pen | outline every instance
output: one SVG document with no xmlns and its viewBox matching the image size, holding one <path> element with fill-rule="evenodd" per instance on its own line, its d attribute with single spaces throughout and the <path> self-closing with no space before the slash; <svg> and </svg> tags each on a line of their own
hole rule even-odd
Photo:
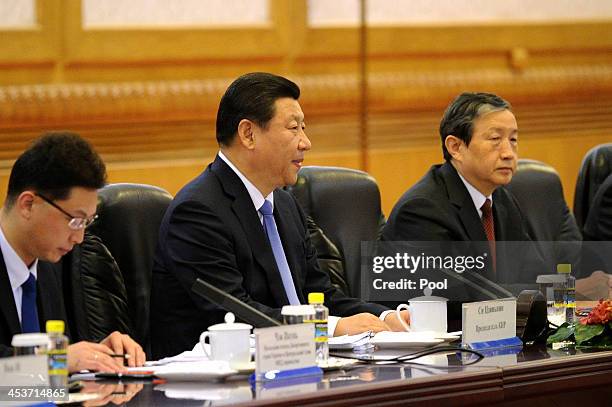
<svg viewBox="0 0 612 407">
<path fill-rule="evenodd" d="M 127 354 L 109 354 L 110 357 L 113 357 L 126 359 L 126 360 L 131 358 L 131 355 Z"/>
</svg>

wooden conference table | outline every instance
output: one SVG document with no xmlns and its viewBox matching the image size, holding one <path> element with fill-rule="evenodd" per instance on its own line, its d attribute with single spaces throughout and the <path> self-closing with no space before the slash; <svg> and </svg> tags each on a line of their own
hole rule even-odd
<svg viewBox="0 0 612 407">
<path fill-rule="evenodd" d="M 473 365 L 463 366 L 458 356 L 452 354 L 432 356 L 417 361 L 429 364 L 358 364 L 344 370 L 327 372 L 321 382 L 303 383 L 289 386 L 252 389 L 245 377 L 239 377 L 220 383 L 196 382 L 137 383 L 90 382 L 83 391 L 97 391 L 104 394 L 104 398 L 90 401 L 85 405 L 126 404 L 130 406 L 214 406 L 218 405 L 281 406 L 303 406 L 314 405 L 343 406 L 420 405 L 429 407 L 447 405 L 556 406 L 560 405 L 609 406 L 612 399 L 612 351 L 588 352 L 577 350 L 554 350 L 541 346 L 530 346 L 515 354 L 488 357 Z"/>
</svg>

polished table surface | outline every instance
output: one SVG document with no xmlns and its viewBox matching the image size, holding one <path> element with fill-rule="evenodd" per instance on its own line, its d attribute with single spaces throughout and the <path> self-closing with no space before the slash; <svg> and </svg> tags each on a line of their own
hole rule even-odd
<svg viewBox="0 0 612 407">
<path fill-rule="evenodd" d="M 358 364 L 346 369 L 329 372 L 318 382 L 276 387 L 251 387 L 244 375 L 220 383 L 200 382 L 123 382 L 88 382 L 82 392 L 100 393 L 99 399 L 87 401 L 85 405 L 126 404 L 132 406 L 205 406 L 228 405 L 332 405 L 336 406 L 393 405 L 491 405 L 521 406 L 534 404 L 548 406 L 581 403 L 585 405 L 609 405 L 612 395 L 612 351 L 588 352 L 573 349 L 555 350 L 541 346 L 529 346 L 515 354 L 488 357 L 475 364 L 464 366 L 462 360 L 455 354 L 428 356 L 406 364 Z"/>
</svg>

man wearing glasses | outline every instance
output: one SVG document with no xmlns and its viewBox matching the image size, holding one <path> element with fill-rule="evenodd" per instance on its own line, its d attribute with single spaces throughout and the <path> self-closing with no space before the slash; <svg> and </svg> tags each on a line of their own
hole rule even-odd
<svg viewBox="0 0 612 407">
<path fill-rule="evenodd" d="M 50 133 L 36 140 L 16 161 L 11 171 L 6 200 L 0 212 L 0 341 L 0 355 L 8 356 L 12 353 L 9 347 L 13 334 L 39 332 L 45 327 L 45 321 L 53 319 L 66 320 L 66 311 L 60 282 L 48 263 L 56 263 L 76 245 L 83 241 L 85 229 L 96 219 L 97 190 L 104 185 L 106 177 L 105 165 L 90 144 L 77 135 L 68 133 Z M 112 357 L 112 353 L 129 354 L 128 364 L 132 366 L 144 364 L 145 356 L 141 347 L 127 335 L 115 331 L 99 343 L 79 342 L 68 346 L 68 365 L 70 372 L 84 369 L 115 372 L 126 371 L 120 360 Z"/>
</svg>

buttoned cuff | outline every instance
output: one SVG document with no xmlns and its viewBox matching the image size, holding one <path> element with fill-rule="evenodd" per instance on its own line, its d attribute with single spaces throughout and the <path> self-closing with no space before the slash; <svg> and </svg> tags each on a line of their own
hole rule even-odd
<svg viewBox="0 0 612 407">
<path fill-rule="evenodd" d="M 328 319 L 328 335 L 329 337 L 333 337 L 334 336 L 335 328 L 336 328 L 338 321 L 342 318 L 335 316 L 329 316 Z"/>
</svg>

